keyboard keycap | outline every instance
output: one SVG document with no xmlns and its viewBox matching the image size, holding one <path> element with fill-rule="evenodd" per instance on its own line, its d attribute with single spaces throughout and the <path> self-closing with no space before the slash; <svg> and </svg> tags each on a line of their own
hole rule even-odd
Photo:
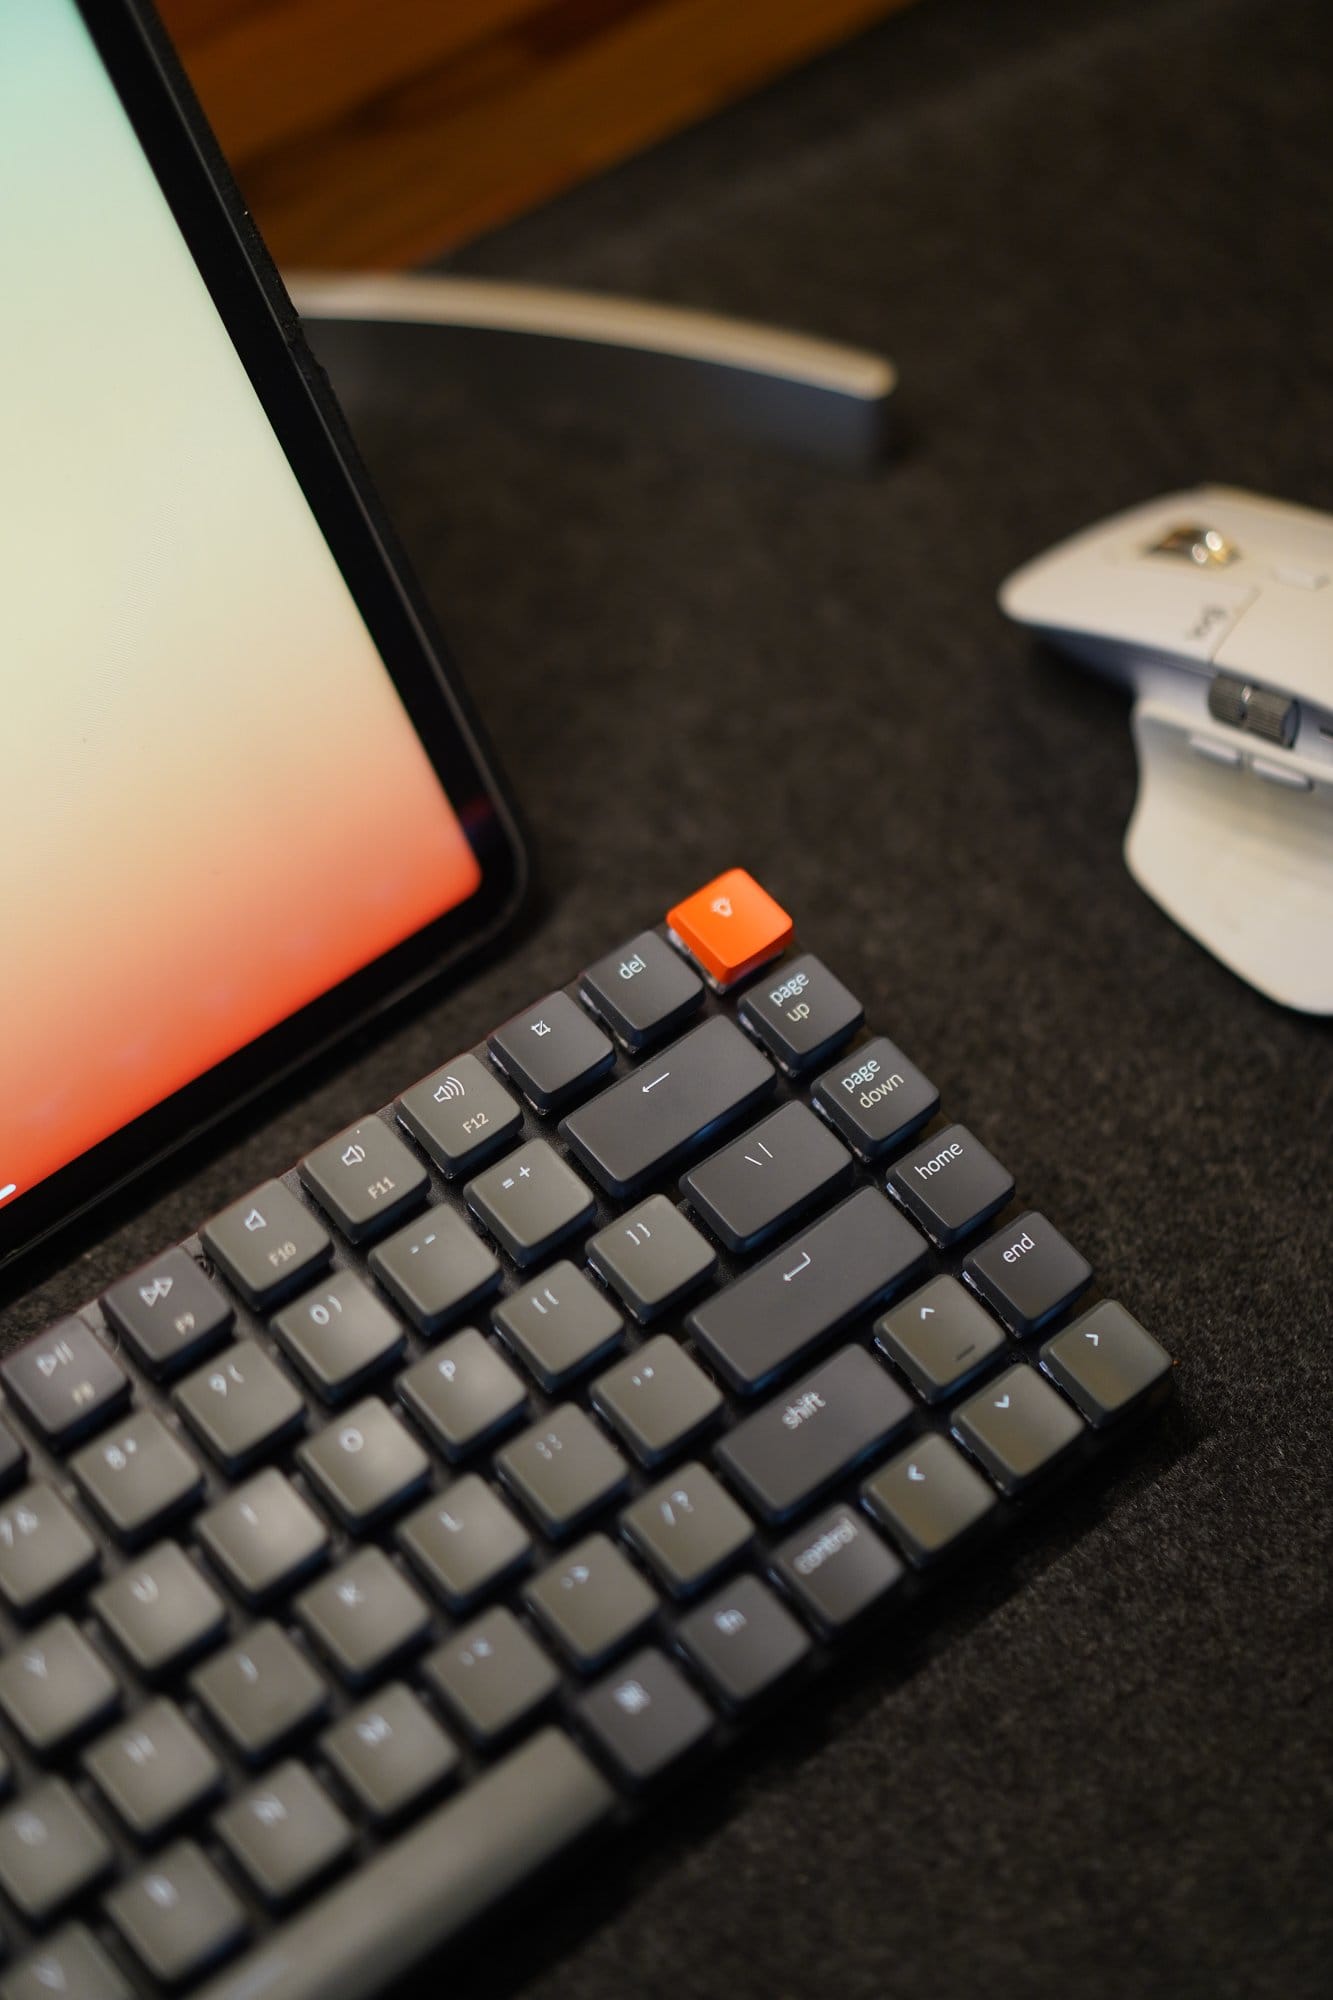
<svg viewBox="0 0 1333 2000">
<path fill-rule="evenodd" d="M 153 1535 L 200 1498 L 205 1485 L 199 1465 L 158 1416 L 146 1410 L 77 1452 L 69 1463 L 71 1473 L 100 1516 L 127 1546 L 135 1546 Z"/>
<path fill-rule="evenodd" d="M 1006 1348 L 1003 1331 L 959 1282 L 950 1276 L 939 1276 L 892 1308 L 875 1325 L 876 1342 L 928 1403 L 940 1401 Z"/>
<path fill-rule="evenodd" d="M 492 1055 L 539 1111 L 549 1112 L 590 1086 L 614 1064 L 614 1046 L 567 994 L 555 992 L 493 1032 L 489 1044 Z"/>
<path fill-rule="evenodd" d="M 546 1141 L 533 1140 L 466 1185 L 467 1204 L 518 1265 L 525 1267 L 540 1259 L 593 1219 L 594 1203 L 590 1190 Z"/>
<path fill-rule="evenodd" d="M 995 1491 L 953 1445 L 941 1435 L 932 1432 L 878 1470 L 862 1486 L 862 1496 L 869 1509 L 915 1566 L 923 1567 L 957 1546 L 997 1505 Z"/>
<path fill-rule="evenodd" d="M 130 1380 L 102 1342 L 81 1320 L 65 1319 L 0 1365 L 0 1382 L 47 1444 L 61 1450 L 101 1424 L 130 1397 Z"/>
<path fill-rule="evenodd" d="M 675 1032 L 700 1006 L 705 991 L 701 982 L 684 960 L 654 932 L 646 931 L 584 971 L 580 988 L 591 1005 L 617 1036 L 632 1049 L 640 1049 Z"/>
<path fill-rule="evenodd" d="M 181 1841 L 156 1859 L 153 1865 L 110 1893 L 106 1899 L 105 1909 L 126 1943 L 153 1979 L 171 1987 L 191 1980 L 238 1949 L 248 1935 L 249 1923 L 243 1907 L 223 1878 L 194 1843 Z"/>
<path fill-rule="evenodd" d="M 310 1281 L 331 1260 L 333 1244 L 325 1228 L 286 1186 L 271 1180 L 213 1218 L 200 1233 L 205 1248 L 253 1309 L 262 1310 Z"/>
<path fill-rule="evenodd" d="M 356 1274 L 341 1272 L 314 1292 L 288 1306 L 274 1318 L 273 1328 L 285 1351 L 324 1401 L 343 1401 L 379 1370 L 400 1359 L 406 1344 L 403 1326 Z"/>
<path fill-rule="evenodd" d="M 37 1617 L 54 1599 L 79 1584 L 96 1570 L 100 1559 L 96 1544 L 56 1492 L 42 1481 L 27 1486 L 0 1507 L 0 1594 L 15 1613 L 24 1619 Z"/>
<path fill-rule="evenodd" d="M 905 1575 L 903 1565 L 854 1511 L 840 1505 L 811 1522 L 775 1549 L 773 1561 L 774 1572 L 819 1631 L 833 1638 L 886 1597 Z"/>
<path fill-rule="evenodd" d="M 267 1621 L 253 1626 L 242 1639 L 195 1670 L 189 1685 L 216 1725 L 245 1760 L 254 1764 L 265 1760 L 326 1714 L 330 1690 L 281 1628 Z"/>
<path fill-rule="evenodd" d="M 501 1267 L 491 1251 L 456 1213 L 441 1207 L 436 1207 L 370 1253 L 370 1269 L 421 1332 L 428 1336 L 437 1333 L 495 1290 L 501 1282 Z"/>
<path fill-rule="evenodd" d="M 397 1541 L 431 1587 L 455 1613 L 464 1611 L 483 1594 L 526 1565 L 531 1555 L 531 1540 L 523 1526 L 490 1486 L 476 1474 L 465 1474 L 409 1517 L 397 1531 Z"/>
<path fill-rule="evenodd" d="M 1041 1214 L 1029 1210 L 973 1252 L 964 1267 L 964 1277 L 1011 1328 L 1020 1335 L 1035 1331 L 1063 1310 L 1091 1283 L 1092 1267 Z"/>
<path fill-rule="evenodd" d="M 782 950 L 792 935 L 792 919 L 745 869 L 735 868 L 722 873 L 669 911 L 666 920 L 669 930 L 699 964 L 713 985 L 725 990 Z"/>
<path fill-rule="evenodd" d="M 104 1661 L 69 1618 L 59 1617 L 47 1623 L 0 1658 L 0 1705 L 19 1734 L 37 1755 L 46 1759 L 97 1728 L 120 1705 L 120 1687 Z"/>
<path fill-rule="evenodd" d="M 140 1841 L 158 1841 L 221 1789 L 223 1768 L 214 1754 L 173 1703 L 159 1698 L 144 1705 L 124 1724 L 108 1733 L 84 1755 L 84 1766 L 130 1832 Z"/>
<path fill-rule="evenodd" d="M 946 1246 L 979 1226 L 1011 1197 L 1014 1187 L 1012 1176 L 962 1125 L 952 1125 L 932 1135 L 895 1165 L 889 1175 L 889 1187 L 935 1243 Z"/>
<path fill-rule="evenodd" d="M 855 1049 L 818 1079 L 813 1088 L 814 1100 L 841 1135 L 863 1159 L 877 1158 L 931 1117 L 939 1105 L 939 1091 L 886 1037 L 877 1037 Z"/>
<path fill-rule="evenodd" d="M 788 1392 L 736 1426 L 716 1447 L 716 1461 L 768 1522 L 781 1521 L 880 1446 L 911 1416 L 913 1404 L 899 1385 L 861 1347 L 849 1345 L 797 1383 Z"/>
<path fill-rule="evenodd" d="M 382 1120 L 372 1118 L 335 1136 L 306 1157 L 299 1169 L 302 1182 L 344 1235 L 356 1244 L 386 1231 L 425 1199 L 429 1186 L 429 1174 Z"/>
<path fill-rule="evenodd" d="M 618 1198 L 630 1197 L 703 1145 L 720 1126 L 743 1116 L 771 1090 L 775 1071 L 732 1021 L 714 1016 L 563 1120 L 559 1131 L 607 1193 Z"/>
<path fill-rule="evenodd" d="M 163 1541 L 92 1593 L 91 1606 L 136 1669 L 149 1680 L 165 1675 L 204 1650 L 222 1635 L 227 1621 L 226 1607 L 176 1542 Z"/>
<path fill-rule="evenodd" d="M 672 1337 L 660 1334 L 599 1378 L 592 1387 L 590 1400 L 644 1465 L 651 1465 L 684 1445 L 715 1420 L 723 1406 L 720 1391 Z"/>
<path fill-rule="evenodd" d="M 1121 1304 L 1107 1300 L 1093 1307 L 1043 1346 L 1040 1357 L 1043 1368 L 1073 1400 L 1089 1423 L 1099 1429 L 1111 1424 L 1145 1398 L 1169 1376 L 1173 1362 L 1166 1351 Z"/>
<path fill-rule="evenodd" d="M 738 1709 L 762 1697 L 782 1681 L 810 1653 L 810 1641 L 805 1632 L 768 1587 L 750 1575 L 740 1576 L 679 1622 L 678 1639 L 712 1692 L 728 1709 Z"/>
<path fill-rule="evenodd" d="M 776 965 L 764 980 L 756 983 L 741 1002 L 739 1011 L 741 1019 L 788 1072 L 798 1072 L 815 1065 L 848 1038 L 864 1017 L 862 1005 L 816 956 L 805 954 Z"/>
<path fill-rule="evenodd" d="M 241 1599 L 252 1606 L 261 1606 L 292 1587 L 327 1558 L 330 1537 L 322 1521 L 281 1474 L 271 1468 L 260 1473 L 206 1512 L 198 1522 L 198 1535 L 208 1553 Z"/>
<path fill-rule="evenodd" d="M 606 1535 L 591 1535 L 535 1578 L 526 1588 L 526 1601 L 542 1626 L 578 1669 L 591 1672 L 636 1637 L 656 1614 L 659 1600 Z"/>
<path fill-rule="evenodd" d="M 306 1419 L 305 1406 L 297 1390 L 261 1347 L 249 1340 L 239 1342 L 183 1381 L 174 1392 L 174 1400 L 191 1429 L 226 1472 L 233 1477 L 282 1444 L 303 1427 Z"/>
<path fill-rule="evenodd" d="M 713 1727 L 713 1714 L 674 1665 L 655 1649 L 645 1649 L 632 1657 L 579 1701 L 580 1720 L 622 1781 L 634 1788 L 646 1785 L 708 1737 Z"/>
<path fill-rule="evenodd" d="M 520 1377 L 476 1329 L 464 1329 L 404 1373 L 395 1386 L 405 1406 L 449 1459 L 458 1459 L 525 1413 L 526 1391 Z"/>
<path fill-rule="evenodd" d="M 826 1202 L 848 1180 L 853 1165 L 849 1153 L 804 1104 L 788 1103 L 681 1178 L 680 1191 L 725 1245 L 734 1252 L 747 1252 L 813 1207 Z"/>
<path fill-rule="evenodd" d="M 1021 1491 L 1054 1465 L 1085 1433 L 1080 1417 L 1035 1369 L 1019 1364 L 1008 1370 L 953 1412 L 953 1431 L 1007 1494 Z"/>
<path fill-rule="evenodd" d="M 587 1246 L 587 1259 L 640 1321 L 649 1322 L 702 1283 L 716 1269 L 717 1257 L 713 1246 L 664 1196 L 652 1196 L 592 1237 Z"/>
<path fill-rule="evenodd" d="M 706 1469 L 693 1462 L 677 1469 L 671 1477 L 639 1497 L 621 1516 L 622 1529 L 668 1590 L 676 1597 L 693 1596 L 749 1548 L 754 1536 L 754 1523 Z"/>
<path fill-rule="evenodd" d="M 923 1239 L 876 1189 L 863 1188 L 688 1316 L 687 1327 L 708 1358 L 738 1390 L 755 1391 L 861 1312 L 876 1306 L 915 1271 L 927 1254 Z"/>
<path fill-rule="evenodd" d="M 360 1550 L 333 1572 L 304 1591 L 296 1601 L 296 1614 L 319 1648 L 351 1686 L 360 1686 L 380 1675 L 426 1638 L 431 1624 L 427 1605 L 380 1549 L 371 1547 Z"/>
<path fill-rule="evenodd" d="M 429 1655 L 423 1664 L 424 1677 L 474 1743 L 489 1748 L 530 1719 L 554 1694 L 561 1679 L 553 1663 L 510 1610 L 498 1606 L 472 1622 Z"/>
<path fill-rule="evenodd" d="M 268 1905 L 280 1908 L 295 1900 L 343 1859 L 352 1843 L 352 1828 L 304 1766 L 290 1760 L 276 1768 L 268 1779 L 222 1810 L 214 1820 L 215 1830 L 238 1865 Z"/>
<path fill-rule="evenodd" d="M 435 1807 L 424 1819 L 237 1965 L 232 1975 L 204 1990 L 200 2000 L 239 2000 L 243 1993 L 270 2000 L 325 2000 L 335 1992 L 384 1991 L 424 1955 L 444 1943 L 501 1896 L 608 1816 L 615 1796 L 591 1763 L 556 1729 L 546 1729 L 476 1780 L 459 1798 Z"/>
<path fill-rule="evenodd" d="M 396 1105 L 399 1119 L 449 1178 L 474 1169 L 502 1146 L 516 1138 L 524 1120 L 521 1106 L 502 1086 L 487 1066 L 471 1055 L 461 1055 L 407 1091 Z"/>
<path fill-rule="evenodd" d="M 624 1488 L 630 1468 L 583 1411 L 569 1403 L 552 1410 L 538 1423 L 496 1454 L 495 1468 L 548 1535 L 558 1537 L 573 1531 L 588 1515 L 613 1499 Z"/>
<path fill-rule="evenodd" d="M 297 1461 L 324 1501 L 352 1533 L 361 1534 L 402 1508 L 427 1486 L 431 1464 L 423 1448 L 381 1401 L 369 1397 L 351 1408 L 298 1451 Z"/>
<path fill-rule="evenodd" d="M 0 1421 L 0 1493 L 7 1491 L 21 1480 L 27 1467 L 27 1453 L 8 1425 Z"/>
<path fill-rule="evenodd" d="M 9 1971 L 1 1989 L 5 2000 L 69 2000 L 135 2000 L 130 1987 L 88 1929 L 81 1923 L 70 1923 L 50 1937 Z"/>
<path fill-rule="evenodd" d="M 29 1923 L 44 1925 L 109 1871 L 115 1858 L 111 1846 L 70 1787 L 55 1778 L 32 1787 L 19 1802 L 0 1813 L 0 1885 Z"/>
<path fill-rule="evenodd" d="M 158 1379 L 174 1376 L 224 1339 L 235 1318 L 232 1305 L 186 1252 L 178 1248 L 169 1251 L 110 1288 L 101 1303 L 108 1322 L 128 1342 L 148 1373 Z"/>
<path fill-rule="evenodd" d="M 620 1344 L 624 1335 L 624 1320 L 608 1299 L 567 1259 L 540 1273 L 523 1289 L 507 1297 L 493 1312 L 494 1324 L 547 1391 L 553 1393 Z"/>
<path fill-rule="evenodd" d="M 375 1699 L 354 1710 L 320 1739 L 324 1754 L 365 1813 L 376 1823 L 390 1822 L 441 1789 L 457 1772 L 459 1751 L 408 1688 L 392 1684 Z"/>
</svg>

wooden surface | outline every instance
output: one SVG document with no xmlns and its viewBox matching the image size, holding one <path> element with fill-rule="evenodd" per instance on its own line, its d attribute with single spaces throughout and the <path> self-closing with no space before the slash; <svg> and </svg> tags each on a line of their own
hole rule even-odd
<svg viewBox="0 0 1333 2000">
<path fill-rule="evenodd" d="M 908 0 L 159 0 L 161 12 L 274 254 L 287 267 L 389 267 L 428 259 L 506 220 L 744 94 L 901 6 Z"/>
</svg>

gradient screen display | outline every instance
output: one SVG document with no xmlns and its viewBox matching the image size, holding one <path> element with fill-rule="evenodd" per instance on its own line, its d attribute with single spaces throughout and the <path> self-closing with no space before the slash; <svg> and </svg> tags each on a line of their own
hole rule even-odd
<svg viewBox="0 0 1333 2000">
<path fill-rule="evenodd" d="M 0 1206 L 12 1200 L 473 893 L 479 865 L 191 257 L 72 0 L 0 0 L 0 1027 Z"/>
</svg>

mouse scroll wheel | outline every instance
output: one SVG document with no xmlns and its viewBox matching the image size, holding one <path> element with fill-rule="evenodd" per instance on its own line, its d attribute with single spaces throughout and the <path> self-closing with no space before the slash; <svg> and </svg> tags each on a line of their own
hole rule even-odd
<svg viewBox="0 0 1333 2000">
<path fill-rule="evenodd" d="M 1275 691 L 1258 688 L 1234 676 L 1219 673 L 1210 684 L 1207 706 L 1214 719 L 1260 736 L 1273 743 L 1289 748 L 1294 741 L 1299 723 L 1299 706 L 1293 699 Z"/>
<path fill-rule="evenodd" d="M 1183 524 L 1172 528 L 1159 540 L 1149 546 L 1147 553 L 1173 557 L 1203 568 L 1219 568 L 1227 566 L 1239 558 L 1241 551 L 1217 529 L 1200 524 Z"/>
</svg>

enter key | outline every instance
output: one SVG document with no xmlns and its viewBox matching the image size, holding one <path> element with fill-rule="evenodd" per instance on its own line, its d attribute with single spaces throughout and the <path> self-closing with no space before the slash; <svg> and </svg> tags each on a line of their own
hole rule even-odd
<svg viewBox="0 0 1333 2000">
<path fill-rule="evenodd" d="M 927 1255 L 924 1239 L 878 1190 L 863 1187 L 762 1262 L 697 1308 L 687 1320 L 688 1330 L 706 1356 L 736 1389 L 753 1392 L 804 1356 L 815 1345 L 887 1298 L 918 1269 Z"/>
</svg>

